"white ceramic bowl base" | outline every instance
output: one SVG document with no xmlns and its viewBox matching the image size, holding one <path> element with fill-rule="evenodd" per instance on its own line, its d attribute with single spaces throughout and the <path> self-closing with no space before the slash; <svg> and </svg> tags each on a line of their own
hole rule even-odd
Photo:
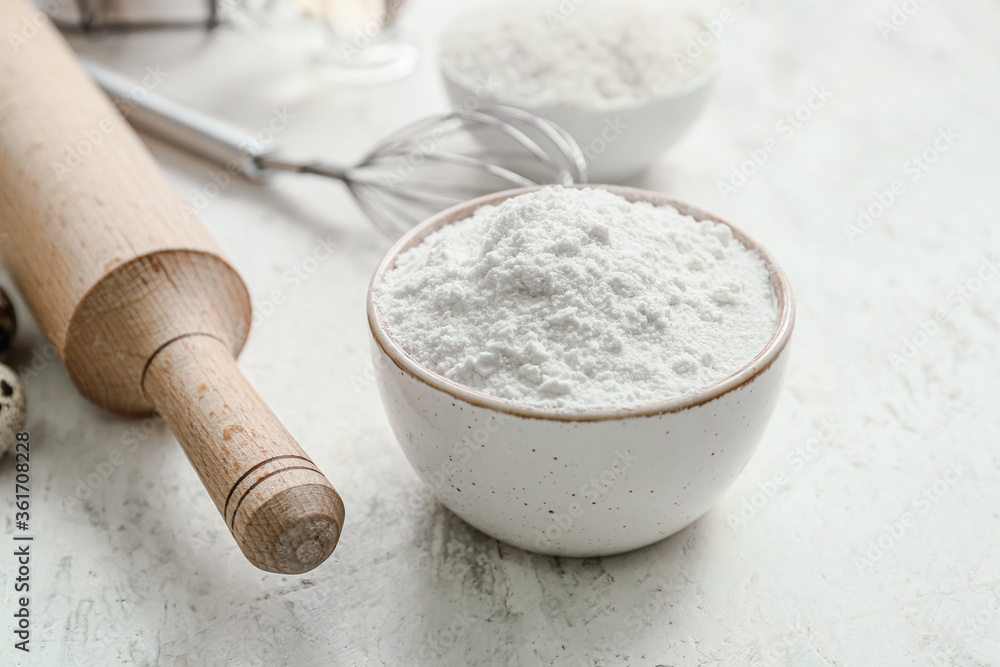
<svg viewBox="0 0 1000 667">
<path fill-rule="evenodd" d="M 394 364 L 374 342 L 374 354 L 386 368 L 378 373 L 379 390 L 392 428 L 411 464 L 444 505 L 473 526 L 503 542 L 537 553 L 575 557 L 600 556 L 625 552 L 656 542 L 682 529 L 709 510 L 747 465 L 762 435 L 777 400 L 787 355 L 783 355 L 752 381 L 712 401 L 679 412 L 596 422 L 565 422 L 524 418 L 467 403 L 431 388 Z"/>
<path fill-rule="evenodd" d="M 589 181 L 597 183 L 615 183 L 626 179 L 650 166 L 692 126 L 707 104 L 714 80 L 714 69 L 706 72 L 679 88 L 670 95 L 636 105 L 607 109 L 592 109 L 564 106 L 550 106 L 532 107 L 499 97 L 476 97 L 476 87 L 461 83 L 461 78 L 443 69 L 443 79 L 451 102 L 457 108 L 468 109 L 480 104 L 499 104 L 517 107 L 553 122 L 565 129 L 579 144 L 587 162 Z M 497 156 L 502 156 L 510 149 L 510 141 L 499 142 L 493 134 L 484 139 L 477 134 L 484 147 Z M 542 135 L 529 132 L 529 136 L 536 139 Z"/>
<path fill-rule="evenodd" d="M 735 227 L 734 235 L 750 247 L 758 248 L 771 271 L 779 305 L 779 323 L 768 345 L 739 372 L 695 394 L 624 410 L 559 412 L 497 399 L 458 385 L 428 371 L 405 353 L 387 333 L 369 292 L 368 311 L 377 383 L 388 420 L 410 463 L 445 506 L 477 528 L 502 541 L 530 551 L 559 556 L 586 557 L 620 553 L 650 544 L 683 529 L 707 511 L 723 494 L 747 464 L 760 441 L 775 406 L 784 375 L 794 317 L 794 306 L 786 278 L 769 254 Z M 484 197 L 443 212 L 415 228 L 392 249 L 375 274 L 373 285 L 393 266 L 395 256 L 447 222 L 465 218 L 478 207 L 536 188 L 527 188 Z M 710 214 L 655 193 L 628 188 L 603 186 L 630 199 L 672 204 L 699 219 L 721 220 Z"/>
</svg>

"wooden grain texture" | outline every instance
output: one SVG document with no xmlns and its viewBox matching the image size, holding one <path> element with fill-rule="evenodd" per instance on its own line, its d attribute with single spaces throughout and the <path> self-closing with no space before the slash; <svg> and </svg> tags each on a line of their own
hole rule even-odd
<svg viewBox="0 0 1000 667">
<path fill-rule="evenodd" d="M 173 429 L 248 560 L 260 568 L 298 574 L 318 565 L 334 550 L 343 523 L 343 506 L 336 492 L 239 372 L 235 360 L 249 332 L 251 305 L 245 285 L 192 213 L 175 194 L 142 143 L 76 63 L 71 51 L 41 13 L 22 0 L 0 0 L 0 35 L 21 35 L 25 26 L 32 26 L 29 39 L 9 40 L 0 51 L 0 257 L 81 393 L 101 407 L 127 415 L 159 410 Z"/>
<path fill-rule="evenodd" d="M 188 333 L 197 332 L 208 334 L 224 341 L 232 356 L 238 355 L 249 330 L 251 307 L 245 286 L 235 271 L 216 254 L 184 250 L 171 250 L 147 254 L 119 266 L 87 292 L 75 310 L 71 324 L 68 328 L 62 355 L 70 377 L 84 395 L 105 409 L 128 414 L 148 412 L 154 408 L 141 390 L 142 374 L 153 354 L 166 343 Z"/>
<path fill-rule="evenodd" d="M 227 344 L 209 335 L 192 335 L 171 342 L 153 358 L 143 380 L 147 395 L 174 432 L 248 559 L 258 567 L 274 572 L 297 573 L 308 571 L 327 558 L 337 544 L 344 518 L 344 508 L 335 490 L 237 369 Z"/>
<path fill-rule="evenodd" d="M 116 108 L 90 83 L 62 38 L 49 25 L 18 45 L 5 44 L 0 53 L 0 204 L 5 237 L 0 241 L 4 262 L 56 349 L 63 350 L 76 307 L 86 294 L 115 269 L 137 257 L 169 248 L 199 251 L 219 255 L 219 249 L 170 186 L 149 153 Z M 32 26 L 41 14 L 22 0 L 5 0 L 0 3 L 0 35 L 20 34 L 25 22 Z"/>
</svg>

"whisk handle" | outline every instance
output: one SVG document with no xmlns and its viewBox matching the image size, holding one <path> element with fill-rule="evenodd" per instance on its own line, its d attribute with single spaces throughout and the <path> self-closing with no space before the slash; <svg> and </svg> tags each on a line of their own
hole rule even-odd
<svg viewBox="0 0 1000 667">
<path fill-rule="evenodd" d="M 269 152 L 263 144 L 236 128 L 159 96 L 147 89 L 81 57 L 81 64 L 98 85 L 105 91 L 132 126 L 143 132 L 156 137 L 174 146 L 188 151 L 257 181 L 264 177 L 264 171 L 257 160 Z"/>
</svg>

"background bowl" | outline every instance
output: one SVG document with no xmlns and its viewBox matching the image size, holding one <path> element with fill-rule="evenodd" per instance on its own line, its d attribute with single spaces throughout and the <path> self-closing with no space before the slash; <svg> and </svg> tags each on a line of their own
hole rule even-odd
<svg viewBox="0 0 1000 667">
<path fill-rule="evenodd" d="M 559 105 L 531 106 L 516 99 L 493 93 L 457 72 L 442 58 L 441 70 L 447 92 L 453 107 L 467 109 L 472 104 L 499 104 L 519 108 L 551 121 L 568 131 L 580 146 L 587 160 L 590 180 L 594 182 L 619 182 L 647 168 L 671 146 L 678 141 L 697 119 L 707 104 L 721 55 L 717 53 L 714 61 L 706 70 L 668 94 L 637 104 L 600 108 Z M 488 149 L 495 150 L 500 148 L 485 142 Z"/>
<path fill-rule="evenodd" d="M 794 320 L 794 305 L 787 279 L 769 252 L 739 229 L 709 213 L 654 192 L 615 186 L 597 186 L 632 200 L 672 205 L 684 214 L 729 225 L 738 240 L 761 255 L 770 272 L 779 307 L 777 327 L 765 347 L 738 372 L 696 393 L 628 409 L 559 411 L 495 398 L 452 382 L 420 365 L 389 336 L 370 288 L 367 305 L 377 383 L 389 422 L 412 466 L 445 506 L 476 528 L 506 543 L 544 554 L 579 557 L 611 555 L 651 544 L 689 525 L 715 503 L 749 462 L 774 409 L 782 382 Z M 468 217 L 478 208 L 539 188 L 535 187 L 507 191 L 469 201 L 434 216 L 412 230 L 390 250 L 373 276 L 372 287 L 382 281 L 400 254 L 440 227 Z"/>
</svg>

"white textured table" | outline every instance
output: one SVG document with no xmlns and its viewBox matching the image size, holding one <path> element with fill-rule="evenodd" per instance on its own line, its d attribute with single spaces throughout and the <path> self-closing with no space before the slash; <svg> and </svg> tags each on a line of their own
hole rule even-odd
<svg viewBox="0 0 1000 667">
<path fill-rule="evenodd" d="M 893 1 L 814 3 L 761 0 L 739 9 L 726 32 L 729 59 L 709 109 L 693 131 L 636 185 L 659 189 L 722 213 L 764 241 L 785 266 L 797 292 L 799 316 L 787 386 L 758 455 L 725 499 L 699 522 L 657 545 L 620 557 L 580 561 L 532 556 L 483 536 L 437 505 L 411 471 L 385 422 L 369 369 L 363 301 L 369 275 L 389 243 L 370 227 L 337 184 L 288 177 L 264 188 L 233 181 L 218 197 L 203 199 L 212 169 L 156 142 L 151 148 L 184 198 L 191 202 L 249 283 L 259 315 L 241 367 L 342 493 L 349 511 L 343 540 L 330 561 L 303 577 L 259 573 L 244 561 L 172 436 L 156 422 L 123 421 L 83 402 L 58 364 L 46 360 L 44 343 L 19 300 L 23 326 L 14 365 L 27 366 L 33 479 L 32 643 L 29 655 L 13 651 L 13 463 L 7 456 L 0 463 L 4 533 L 0 664 L 49 665 L 443 665 L 447 664 L 604 665 L 992 665 L 1000 663 L 1000 464 L 997 452 L 1000 302 L 998 211 L 1000 207 L 1000 5 L 986 0 L 897 3 L 918 11 L 883 39 L 877 21 L 892 21 Z M 75 42 L 80 49 L 136 78 L 149 66 L 168 72 L 158 91 L 254 129 L 267 126 L 276 107 L 295 114 L 277 142 L 300 152 L 349 160 L 399 124 L 446 107 L 432 49 L 443 21 L 460 8 L 438 0 L 414 0 L 405 24 L 425 47 L 420 70 L 407 81 L 365 90 L 328 86 L 292 52 L 281 53 L 234 33 L 141 35 Z M 724 200 L 717 185 L 771 137 L 775 151 Z M 801 123 L 779 122 L 807 102 L 814 87 L 825 89 Z M 895 201 L 879 216 L 878 193 L 897 181 Z M 872 221 L 855 230 L 859 207 L 872 208 Z M 307 259 L 327 245 L 335 248 L 327 262 Z"/>
</svg>

